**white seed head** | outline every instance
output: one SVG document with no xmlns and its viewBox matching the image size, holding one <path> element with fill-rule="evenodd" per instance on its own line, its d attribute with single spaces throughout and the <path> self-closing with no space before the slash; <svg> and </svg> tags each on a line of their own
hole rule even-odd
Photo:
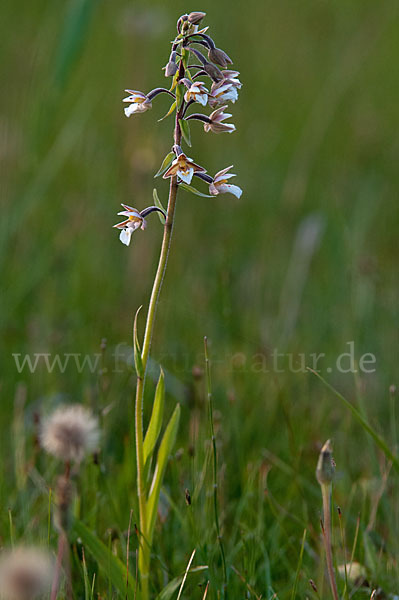
<svg viewBox="0 0 399 600">
<path fill-rule="evenodd" d="M 52 561 L 48 553 L 38 548 L 28 547 L 20 547 L 13 550 L 3 552 L 0 558 L 0 596 L 1 600 L 33 600 L 48 594 L 52 577 Z"/>
<path fill-rule="evenodd" d="M 91 411 L 81 405 L 76 405 L 78 404 L 59 408 L 43 422 L 40 437 L 42 447 L 49 453 L 65 462 L 75 461 L 80 463 L 87 454 L 96 450 L 99 442 L 99 436 L 98 419 L 94 417 Z"/>
</svg>

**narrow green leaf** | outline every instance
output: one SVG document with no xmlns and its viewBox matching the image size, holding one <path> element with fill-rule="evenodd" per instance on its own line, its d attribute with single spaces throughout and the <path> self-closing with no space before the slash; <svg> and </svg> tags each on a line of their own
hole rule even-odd
<svg viewBox="0 0 399 600">
<path fill-rule="evenodd" d="M 79 520 L 75 519 L 72 529 L 76 536 L 80 538 L 84 546 L 92 555 L 97 562 L 99 568 L 102 573 L 108 573 L 112 584 L 118 591 L 121 597 L 125 597 L 129 600 L 134 600 L 134 578 L 132 574 L 129 574 L 129 582 L 132 582 L 126 590 L 126 568 L 120 559 L 110 552 L 106 545 Z"/>
<path fill-rule="evenodd" d="M 179 70 L 177 70 L 177 71 L 173 77 L 172 82 L 170 89 L 170 91 L 172 91 L 176 88 L 178 80 L 179 80 Z"/>
<path fill-rule="evenodd" d="M 191 147 L 191 138 L 189 122 L 188 121 L 183 119 L 179 119 L 179 122 L 182 134 L 184 139 L 189 147 Z"/>
<path fill-rule="evenodd" d="M 184 87 L 182 84 L 178 84 L 177 83 L 175 92 L 176 96 L 176 105 L 178 110 L 180 109 L 184 96 Z"/>
<path fill-rule="evenodd" d="M 160 122 L 162 121 L 173 113 L 176 108 L 176 101 L 174 101 L 170 107 L 168 111 L 164 116 L 159 119 L 158 118 L 158 122 Z"/>
<path fill-rule="evenodd" d="M 297 595 L 297 591 L 299 580 L 302 565 L 304 549 L 306 538 L 307 533 L 306 528 L 303 533 L 301 548 L 299 557 L 297 567 L 294 585 L 291 595 L 291 600 L 295 600 L 295 599 Z"/>
<path fill-rule="evenodd" d="M 158 194 L 156 188 L 154 188 L 153 191 L 153 195 L 154 203 L 155 205 L 166 213 L 166 211 L 163 206 L 159 199 Z M 162 213 L 158 212 L 157 213 L 159 218 L 162 224 L 164 225 L 166 221 L 165 218 Z"/>
<path fill-rule="evenodd" d="M 180 405 L 177 404 L 168 424 L 164 434 L 159 448 L 155 470 L 147 503 L 148 530 L 147 535 L 147 539 L 151 545 L 157 511 L 158 502 L 163 479 L 169 456 L 173 447 L 178 429 L 180 416 Z"/>
<path fill-rule="evenodd" d="M 87 568 L 84 551 L 82 553 L 82 560 L 84 579 L 85 599 L 86 600 L 91 600 L 90 585 L 89 581 Z"/>
<path fill-rule="evenodd" d="M 165 157 L 158 171 L 154 176 L 154 178 L 155 178 L 163 174 L 168 168 L 172 162 L 175 157 L 175 153 L 171 151 Z"/>
<path fill-rule="evenodd" d="M 149 425 L 145 436 L 143 449 L 144 457 L 144 464 L 146 464 L 147 460 L 152 454 L 160 433 L 162 424 L 164 409 L 164 398 L 165 394 L 164 375 L 162 368 L 161 370 L 156 389 L 153 407 Z"/>
<path fill-rule="evenodd" d="M 156 600 L 170 600 L 174 594 L 181 584 L 184 576 L 184 573 L 169 582 L 161 591 L 156 598 Z M 201 565 L 196 567 L 191 568 L 188 572 L 190 574 L 203 571 L 209 568 L 207 565 Z"/>
<path fill-rule="evenodd" d="M 190 185 L 183 182 L 181 182 L 178 186 L 194 194 L 199 196 L 208 198 L 212 198 L 213 196 L 206 194 L 203 193 L 198 190 L 194 187 Z"/>
<path fill-rule="evenodd" d="M 138 341 L 137 326 L 137 322 L 138 314 L 142 307 L 140 306 L 135 314 L 133 331 L 134 353 L 134 359 L 135 363 L 136 373 L 138 377 L 143 378 L 144 376 L 144 370 L 142 361 L 141 354 L 140 346 Z"/>
<path fill-rule="evenodd" d="M 356 408 L 341 394 L 332 386 L 318 373 L 311 368 L 307 367 L 308 370 L 321 380 L 328 389 L 333 392 L 336 396 L 352 414 L 357 420 L 365 431 L 370 435 L 376 444 L 383 452 L 388 460 L 391 461 L 394 467 L 399 471 L 399 458 L 395 455 L 394 455 L 385 442 L 364 418 Z"/>
</svg>

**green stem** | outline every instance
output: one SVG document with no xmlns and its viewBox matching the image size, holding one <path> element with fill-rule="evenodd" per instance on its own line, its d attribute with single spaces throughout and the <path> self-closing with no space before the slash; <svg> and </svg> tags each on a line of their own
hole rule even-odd
<svg viewBox="0 0 399 600">
<path fill-rule="evenodd" d="M 147 316 L 141 356 L 143 368 L 143 376 L 137 378 L 135 409 L 135 428 L 137 475 L 137 493 L 139 502 L 140 526 L 139 568 L 141 580 L 141 600 L 149 600 L 149 573 L 151 548 L 150 543 L 151 533 L 148 529 L 146 509 L 147 496 L 144 475 L 143 426 L 143 402 L 145 377 L 153 332 L 158 301 L 167 265 L 171 241 L 178 188 L 177 177 L 171 177 L 167 213 L 159 260 L 151 294 Z M 180 111 L 177 111 L 174 135 L 175 144 L 181 144 L 181 132 L 179 124 Z"/>
</svg>

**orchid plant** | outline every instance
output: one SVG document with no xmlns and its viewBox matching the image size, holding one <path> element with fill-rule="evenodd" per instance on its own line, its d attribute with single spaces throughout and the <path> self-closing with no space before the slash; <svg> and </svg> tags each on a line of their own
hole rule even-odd
<svg viewBox="0 0 399 600">
<path fill-rule="evenodd" d="M 143 342 L 139 344 L 137 329 L 137 311 L 134 322 L 134 350 L 137 379 L 135 406 L 135 440 L 137 471 L 137 490 L 140 518 L 139 566 L 141 599 L 149 600 L 150 557 L 160 492 L 169 454 L 174 444 L 179 422 L 180 408 L 177 404 L 160 442 L 154 469 L 152 468 L 153 456 L 162 428 L 164 400 L 164 378 L 162 370 L 157 384 L 150 422 L 145 434 L 143 427 L 143 401 L 145 381 L 158 299 L 166 269 L 172 233 L 178 190 L 182 188 L 200 196 L 212 197 L 222 193 L 229 193 L 239 198 L 243 190 L 228 182 L 234 175 L 230 172 L 231 166 L 222 169 L 213 177 L 207 174 L 206 169 L 187 156 L 182 147 L 183 142 L 191 147 L 190 122 L 201 121 L 206 133 L 231 133 L 236 130 L 234 124 L 224 122 L 233 116 L 225 111 L 228 102 L 236 102 L 241 85 L 238 72 L 227 68 L 232 62 L 229 56 L 215 45 L 214 41 L 207 33 L 208 27 L 200 28 L 205 12 L 191 12 L 180 17 L 177 22 L 177 32 L 165 70 L 165 76 L 172 79 L 170 88 L 158 87 L 145 94 L 139 91 L 127 90 L 128 96 L 123 100 L 127 105 L 124 110 L 127 117 L 150 110 L 154 99 L 161 94 L 168 94 L 173 100 L 166 117 L 175 115 L 172 151 L 164 158 L 156 177 L 162 175 L 164 179 L 170 179 L 168 203 L 165 211 L 154 189 L 154 205 L 141 210 L 122 204 L 124 210 L 118 213 L 124 220 L 113 227 L 120 229 L 120 241 L 129 247 L 133 231 L 146 228 L 146 217 L 153 212 L 158 212 L 163 226 L 163 237 L 159 260 L 148 308 Z M 205 194 L 192 185 L 194 177 L 209 185 L 209 194 Z M 194 111 L 197 104 L 200 111 L 209 105 L 212 111 L 209 115 Z"/>
</svg>

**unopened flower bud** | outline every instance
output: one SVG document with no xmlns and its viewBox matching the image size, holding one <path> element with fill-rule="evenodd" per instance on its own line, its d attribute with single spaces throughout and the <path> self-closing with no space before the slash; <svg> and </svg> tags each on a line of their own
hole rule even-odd
<svg viewBox="0 0 399 600">
<path fill-rule="evenodd" d="M 335 470 L 335 466 L 333 461 L 332 452 L 332 446 L 330 440 L 328 440 L 323 446 L 320 452 L 316 470 L 316 477 L 320 485 L 329 484 L 332 482 Z"/>
<path fill-rule="evenodd" d="M 188 16 L 188 20 L 190 23 L 195 25 L 200 23 L 202 19 L 206 16 L 206 13 L 202 12 L 191 12 Z"/>
<path fill-rule="evenodd" d="M 214 65 L 210 63 L 206 63 L 203 67 L 203 70 L 211 77 L 213 81 L 217 82 L 223 80 L 223 76 L 222 72 L 219 68 Z"/>
<path fill-rule="evenodd" d="M 225 68 L 229 65 L 227 64 L 232 64 L 232 60 L 230 58 L 223 50 L 216 48 L 211 48 L 209 51 L 208 56 L 209 60 L 216 64 L 221 66 Z"/>
<path fill-rule="evenodd" d="M 178 67 L 175 61 L 175 59 L 176 53 L 174 53 L 173 52 L 168 62 L 165 67 L 165 77 L 173 77 L 176 73 L 178 71 Z M 172 58 L 173 53 L 175 56 Z"/>
</svg>

